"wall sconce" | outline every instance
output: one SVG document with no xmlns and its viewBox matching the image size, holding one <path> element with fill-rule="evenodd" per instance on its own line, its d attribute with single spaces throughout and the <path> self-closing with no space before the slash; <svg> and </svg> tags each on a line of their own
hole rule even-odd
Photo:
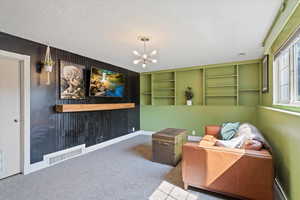
<svg viewBox="0 0 300 200">
<path fill-rule="evenodd" d="M 47 46 L 44 62 L 43 63 L 45 72 L 47 73 L 47 80 L 46 85 L 50 85 L 50 74 L 53 70 L 53 67 L 55 63 L 52 59 L 51 57 L 50 46 Z"/>
</svg>

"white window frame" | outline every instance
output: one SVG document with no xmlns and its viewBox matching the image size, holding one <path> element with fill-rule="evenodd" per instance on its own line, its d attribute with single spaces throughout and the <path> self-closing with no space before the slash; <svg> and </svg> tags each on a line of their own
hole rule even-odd
<svg viewBox="0 0 300 200">
<path fill-rule="evenodd" d="M 273 65 L 273 104 L 276 105 L 291 106 L 296 107 L 300 107 L 300 101 L 298 98 L 297 100 L 298 86 L 297 82 L 298 80 L 298 62 L 296 54 L 297 56 L 296 43 L 300 41 L 300 37 L 297 37 L 290 45 L 283 50 L 282 50 L 280 54 L 283 54 L 287 51 L 289 51 L 289 100 L 287 101 L 281 101 L 280 98 L 279 74 L 279 62 L 282 55 L 280 55 L 274 60 Z"/>
<path fill-rule="evenodd" d="M 293 90 L 292 102 L 297 105 L 300 106 L 300 99 L 298 99 L 298 96 L 300 96 L 300 94 L 298 94 L 298 88 L 299 86 L 298 79 L 299 81 L 298 76 L 299 76 L 298 71 L 299 65 L 298 61 L 297 56 L 294 56 L 293 61 L 294 61 L 293 64 L 294 62 L 293 74 L 294 82 L 293 80 L 294 85 Z M 300 52 L 300 45 L 299 46 L 298 52 L 296 48 L 296 43 L 300 43 L 300 38 L 299 38 L 295 41 L 295 45 L 293 49 L 294 51 L 294 55 L 298 55 Z"/>
</svg>

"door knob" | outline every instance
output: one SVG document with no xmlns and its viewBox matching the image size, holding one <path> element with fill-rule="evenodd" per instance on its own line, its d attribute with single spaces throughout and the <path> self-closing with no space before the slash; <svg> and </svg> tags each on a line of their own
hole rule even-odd
<svg viewBox="0 0 300 200">
<path fill-rule="evenodd" d="M 18 123 L 18 120 L 16 119 L 13 120 L 15 121 L 13 122 Z"/>
</svg>

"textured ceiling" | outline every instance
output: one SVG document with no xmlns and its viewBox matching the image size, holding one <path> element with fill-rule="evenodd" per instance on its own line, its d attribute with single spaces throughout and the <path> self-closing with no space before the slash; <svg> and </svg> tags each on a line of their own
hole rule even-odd
<svg viewBox="0 0 300 200">
<path fill-rule="evenodd" d="M 106 1 L 98 0 L 0 0 L 0 30 L 15 35 L 43 43 L 49 42 L 52 46 L 136 71 L 144 71 L 141 66 L 132 64 L 133 59 L 132 50 L 141 50 L 142 45 L 137 39 L 137 35 L 149 35 L 152 39 L 149 44 L 149 50 L 156 48 L 159 53 L 157 57 L 159 62 L 148 66 L 146 71 L 219 63 L 258 58 L 262 56 L 263 49 L 261 44 L 280 6 L 281 0 L 191 0 L 187 1 L 177 0 L 152 1 L 148 0 L 112 0 Z M 246 56 L 239 56 L 239 52 L 245 52 Z"/>
</svg>

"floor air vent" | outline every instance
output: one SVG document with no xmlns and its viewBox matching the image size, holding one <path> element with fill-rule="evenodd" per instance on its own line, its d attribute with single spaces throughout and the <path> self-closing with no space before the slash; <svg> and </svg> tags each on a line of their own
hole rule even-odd
<svg viewBox="0 0 300 200">
<path fill-rule="evenodd" d="M 53 165 L 59 163 L 63 161 L 80 155 L 84 153 L 84 150 L 85 146 L 79 146 L 66 150 L 58 152 L 56 152 L 52 154 L 45 155 L 45 158 L 43 159 L 47 160 L 49 165 Z"/>
</svg>

